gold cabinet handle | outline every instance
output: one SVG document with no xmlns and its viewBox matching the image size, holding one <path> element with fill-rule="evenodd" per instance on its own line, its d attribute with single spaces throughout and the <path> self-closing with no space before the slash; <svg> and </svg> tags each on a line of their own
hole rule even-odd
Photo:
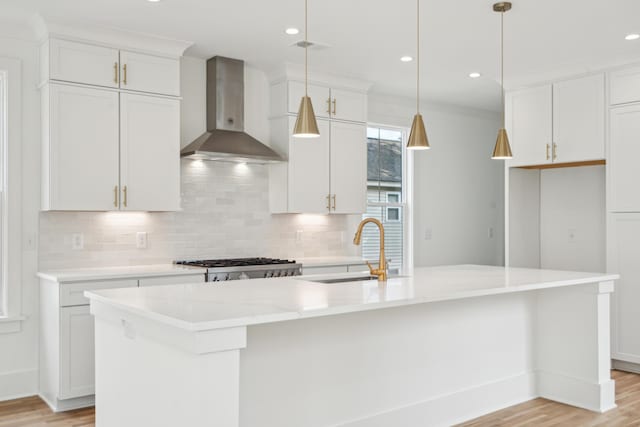
<svg viewBox="0 0 640 427">
<path fill-rule="evenodd" d="M 128 190 L 126 184 L 123 188 L 123 203 L 124 207 L 127 207 L 128 195 Z"/>
<path fill-rule="evenodd" d="M 554 160 L 554 162 L 557 158 L 557 144 L 555 143 L 553 143 L 552 154 L 552 160 Z"/>
<path fill-rule="evenodd" d="M 331 98 L 328 98 L 326 102 L 327 102 L 327 111 L 326 109 L 327 114 L 331 114 Z"/>
<path fill-rule="evenodd" d="M 546 144 L 546 160 L 549 160 L 550 158 L 549 149 L 550 151 L 550 145 L 548 144 Z"/>
<path fill-rule="evenodd" d="M 336 208 L 336 196 L 335 193 L 332 197 L 333 201 L 333 209 L 335 212 Z"/>
<path fill-rule="evenodd" d="M 118 187 L 117 184 L 114 188 L 114 207 L 118 207 Z"/>
<path fill-rule="evenodd" d="M 126 85 L 127 85 L 127 64 L 124 64 L 123 67 L 123 84 Z"/>
<path fill-rule="evenodd" d="M 335 115 L 336 115 L 337 105 L 337 100 L 334 98 L 332 102 L 333 104 L 333 110 L 332 114 Z"/>
<path fill-rule="evenodd" d="M 117 84 L 119 79 L 118 78 L 118 73 L 119 69 L 118 62 L 115 62 L 114 65 L 114 83 L 116 83 Z"/>
<path fill-rule="evenodd" d="M 329 195 L 326 196 L 327 201 L 327 205 L 326 207 L 328 211 L 331 211 L 331 196 Z"/>
</svg>

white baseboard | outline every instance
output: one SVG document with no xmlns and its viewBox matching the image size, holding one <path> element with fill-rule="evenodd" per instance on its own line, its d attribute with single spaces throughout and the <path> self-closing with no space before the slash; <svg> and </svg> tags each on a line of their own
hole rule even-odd
<svg viewBox="0 0 640 427">
<path fill-rule="evenodd" d="M 597 412 L 605 412 L 616 407 L 615 400 L 615 381 L 609 380 L 602 383 L 595 383 L 586 381 L 582 379 L 571 377 L 543 371 L 538 371 L 536 374 L 538 395 L 544 398 Z"/>
<path fill-rule="evenodd" d="M 95 395 L 92 395 L 75 398 L 67 399 L 62 400 L 53 398 L 53 401 L 43 394 L 37 394 L 50 408 L 54 412 L 60 412 L 78 409 L 82 408 L 91 407 L 95 405 Z"/>
<path fill-rule="evenodd" d="M 612 360 L 612 368 L 618 370 L 634 373 L 640 374 L 640 364 L 625 361 L 617 360 Z"/>
<path fill-rule="evenodd" d="M 38 388 L 38 369 L 32 369 L 30 370 L 25 370 L 1 373 L 0 374 L 0 401 L 10 400 L 25 397 L 36 395 Z"/>
<path fill-rule="evenodd" d="M 432 398 L 412 405 L 398 408 L 361 419 L 338 424 L 344 427 L 378 427 L 399 426 L 408 427 L 441 426 L 448 426 L 470 420 L 489 413 L 530 400 L 536 397 L 535 390 L 535 377 L 533 373 L 524 373 L 519 375 Z"/>
</svg>

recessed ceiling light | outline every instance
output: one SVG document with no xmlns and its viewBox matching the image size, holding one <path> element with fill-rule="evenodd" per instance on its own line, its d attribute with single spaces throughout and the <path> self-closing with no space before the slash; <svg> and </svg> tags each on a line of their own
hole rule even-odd
<svg viewBox="0 0 640 427">
<path fill-rule="evenodd" d="M 149 2 L 156 3 L 154 2 L 159 2 L 162 0 L 146 0 Z"/>
<path fill-rule="evenodd" d="M 410 62 L 414 59 L 410 56 L 403 56 L 399 59 L 403 62 Z"/>
<path fill-rule="evenodd" d="M 469 77 L 474 79 L 477 78 L 481 77 L 481 73 L 477 72 L 471 72 L 469 75 Z"/>
<path fill-rule="evenodd" d="M 632 34 L 628 34 L 625 36 L 625 40 L 630 40 L 628 41 L 640 39 L 640 34 L 634 33 L 630 33 Z"/>
<path fill-rule="evenodd" d="M 299 34 L 299 30 L 300 29 L 291 27 L 292 28 L 287 28 L 285 31 L 286 34 L 291 35 L 295 35 Z"/>
</svg>

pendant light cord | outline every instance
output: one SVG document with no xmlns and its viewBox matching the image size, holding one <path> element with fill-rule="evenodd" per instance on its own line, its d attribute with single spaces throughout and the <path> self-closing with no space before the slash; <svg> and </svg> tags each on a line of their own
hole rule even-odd
<svg viewBox="0 0 640 427">
<path fill-rule="evenodd" d="M 307 13 L 308 5 L 308 0 L 305 0 L 305 49 L 305 97 L 308 97 L 308 11 Z"/>
<path fill-rule="evenodd" d="M 507 128 L 506 127 L 505 99 L 504 82 L 504 16 L 505 10 L 504 12 L 504 8 L 501 12 L 501 93 L 502 111 L 502 115 L 503 129 Z"/>
<path fill-rule="evenodd" d="M 416 110 L 419 115 L 420 109 L 420 0 L 416 0 L 417 6 L 417 52 L 416 65 L 417 69 L 416 102 Z"/>
</svg>

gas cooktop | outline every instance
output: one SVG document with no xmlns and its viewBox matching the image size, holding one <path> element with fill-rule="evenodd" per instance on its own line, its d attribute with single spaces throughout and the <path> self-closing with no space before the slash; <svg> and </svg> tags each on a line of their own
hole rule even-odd
<svg viewBox="0 0 640 427">
<path fill-rule="evenodd" d="M 215 282 L 241 279 L 260 278 L 295 276 L 302 274 L 302 266 L 294 261 L 290 260 L 259 257 L 255 258 L 214 259 L 204 260 L 191 260 L 175 261 L 174 264 L 189 266 L 207 268 L 206 274 L 208 282 Z"/>
</svg>

